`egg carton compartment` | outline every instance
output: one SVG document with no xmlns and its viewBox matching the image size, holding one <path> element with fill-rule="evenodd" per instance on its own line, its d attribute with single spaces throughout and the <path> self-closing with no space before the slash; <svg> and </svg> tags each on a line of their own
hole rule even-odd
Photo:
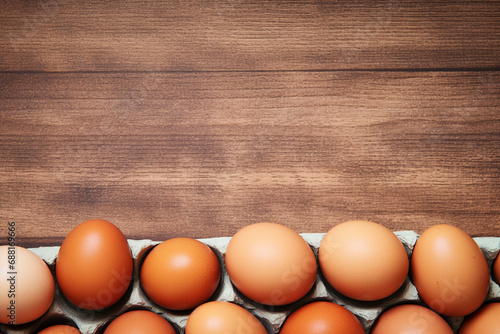
<svg viewBox="0 0 500 334">
<path fill-rule="evenodd" d="M 213 249 L 219 259 L 221 267 L 221 280 L 218 288 L 210 300 L 233 302 L 245 308 L 257 317 L 268 330 L 269 334 L 278 334 L 283 323 L 290 314 L 301 306 L 309 302 L 323 300 L 330 301 L 343 306 L 349 310 L 358 318 L 365 329 L 365 333 L 369 333 L 378 316 L 387 309 L 398 304 L 407 303 L 423 304 L 409 275 L 402 287 L 392 295 L 382 300 L 371 302 L 363 302 L 350 299 L 335 291 L 324 279 L 319 268 L 315 283 L 310 291 L 298 301 L 284 306 L 272 306 L 260 304 L 249 299 L 240 293 L 233 285 L 227 273 L 224 261 L 225 252 L 231 237 L 219 237 L 221 238 L 197 239 Z M 72 325 L 78 328 L 84 334 L 102 334 L 107 326 L 114 318 L 127 311 L 139 309 L 150 310 L 159 314 L 168 320 L 179 334 L 183 334 L 190 311 L 173 311 L 162 308 L 149 299 L 140 286 L 139 276 L 141 264 L 149 252 L 161 242 L 149 240 L 132 240 L 128 240 L 134 261 L 134 270 L 131 284 L 123 298 L 116 304 L 104 310 L 98 311 L 86 311 L 77 308 L 67 301 L 59 289 L 56 282 L 56 289 L 54 301 L 49 310 L 40 318 L 28 324 L 9 326 L 0 324 L 0 332 L 16 334 L 35 334 L 42 329 L 51 325 L 60 324 Z M 483 252 L 490 267 L 500 251 L 500 238 L 473 238 Z M 30 249 L 47 263 L 55 279 L 55 264 L 59 247 L 39 247 Z M 410 258 L 419 235 L 411 231 L 394 232 L 404 245 Z M 325 234 L 321 233 L 304 233 L 300 235 L 310 245 L 317 259 L 319 246 Z M 486 301 L 500 301 L 500 287 L 490 276 L 490 287 Z M 456 333 L 464 317 L 444 317 Z"/>
</svg>

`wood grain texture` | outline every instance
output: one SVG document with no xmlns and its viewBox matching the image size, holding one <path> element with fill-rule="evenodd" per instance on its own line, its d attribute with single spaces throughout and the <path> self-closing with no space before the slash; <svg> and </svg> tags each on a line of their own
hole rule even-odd
<svg viewBox="0 0 500 334">
<path fill-rule="evenodd" d="M 96 217 L 108 219 L 123 229 L 127 237 L 162 240 L 174 236 L 206 237 L 229 236 L 245 225 L 260 221 L 276 221 L 302 232 L 325 232 L 335 224 L 352 219 L 367 219 L 379 222 L 394 230 L 422 230 L 437 223 L 451 223 L 476 236 L 500 236 L 500 117 L 498 99 L 500 95 L 500 72 L 388 72 L 372 71 L 304 72 L 300 71 L 244 72 L 147 73 L 0 73 L 0 209 L 2 221 L 18 221 L 20 243 L 25 245 L 56 244 L 78 223 Z"/>
<path fill-rule="evenodd" d="M 458 69 L 476 68 L 499 69 L 500 64 L 500 2 L 496 1 L 322 1 L 226 0 L 150 1 L 136 0 L 116 1 L 46 0 L 30 1 L 6 0 L 0 2 L 0 71 L 217 71 L 375 69 Z"/>
<path fill-rule="evenodd" d="M 58 244 L 75 225 L 89 218 L 106 218 L 120 227 L 129 238 L 166 239 L 173 236 L 206 237 L 229 236 L 245 225 L 260 221 L 276 221 L 302 232 L 325 232 L 335 224 L 351 219 L 371 219 L 396 230 L 422 230 L 437 223 L 453 223 L 475 236 L 500 236 L 500 1 L 320 1 L 220 0 L 156 1 L 0 0 L 0 222 L 17 221 L 20 246 Z"/>
</svg>

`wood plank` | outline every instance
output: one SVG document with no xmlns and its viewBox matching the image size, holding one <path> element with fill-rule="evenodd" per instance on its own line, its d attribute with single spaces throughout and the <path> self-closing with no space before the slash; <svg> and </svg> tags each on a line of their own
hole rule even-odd
<svg viewBox="0 0 500 334">
<path fill-rule="evenodd" d="M 108 219 L 122 228 L 127 237 L 162 240 L 174 236 L 206 237 L 229 236 L 245 225 L 260 221 L 276 221 L 302 232 L 325 232 L 335 224 L 352 219 L 367 219 L 377 221 L 395 230 L 411 229 L 421 233 L 426 227 L 439 223 L 451 223 L 476 236 L 500 236 L 500 115 L 498 101 L 500 94 L 500 73 L 496 72 L 297 72 L 240 73 L 0 73 L 0 209 L 2 222 L 18 221 L 20 243 L 25 245 L 58 243 L 78 222 L 97 217 Z"/>
<path fill-rule="evenodd" d="M 6 0 L 0 2 L 0 71 L 200 71 L 365 69 L 500 68 L 500 1 L 394 1 L 372 2 L 367 1 L 257 0 L 144 1 L 140 0 L 110 1 L 41 0 L 37 1 Z"/>
</svg>

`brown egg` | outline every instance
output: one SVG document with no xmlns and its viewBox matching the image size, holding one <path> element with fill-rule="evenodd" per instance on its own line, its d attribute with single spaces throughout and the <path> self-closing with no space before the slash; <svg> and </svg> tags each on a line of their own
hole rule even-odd
<svg viewBox="0 0 500 334">
<path fill-rule="evenodd" d="M 238 290 L 251 299 L 260 303 L 270 305 L 284 305 L 299 300 L 311 289 L 316 279 L 317 265 L 314 254 L 308 243 L 295 231 L 285 226 L 273 223 L 258 223 L 245 227 L 236 233 L 229 242 L 225 256 L 225 260 L 228 274 L 231 280 Z"/>
<path fill-rule="evenodd" d="M 350 221 L 335 226 L 325 235 L 320 245 L 318 257 L 321 270 L 329 284 L 336 290 L 346 296 L 357 300 L 370 301 L 378 300 L 389 296 L 398 290 L 405 281 L 408 273 L 409 263 L 408 256 L 403 244 L 393 232 L 379 224 L 367 221 Z"/>
<path fill-rule="evenodd" d="M 174 310 L 186 310 L 194 308 L 209 299 L 218 287 L 220 276 L 220 265 L 217 257 L 211 248 L 196 239 L 186 238 L 172 238 L 156 246 L 146 257 L 141 267 L 140 276 L 141 285 L 149 298 L 162 307 Z"/>
<path fill-rule="evenodd" d="M 326 334 L 344 333 L 355 334 L 364 334 L 365 330 L 355 315 L 345 308 L 332 302 L 322 301 L 317 301 L 305 305 L 296 310 L 286 319 L 279 333 L 282 334 Z"/>
<path fill-rule="evenodd" d="M 485 299 L 489 290 L 490 274 L 486 260 L 480 248 L 468 234 L 456 227 L 442 224 L 434 226 L 423 232 L 416 243 L 413 251 L 411 265 L 411 276 L 421 298 L 429 307 L 441 314 L 448 316 L 464 316 L 471 313 L 481 306 Z"/>
<path fill-rule="evenodd" d="M 229 302 L 217 301 L 211 301 L 203 304 L 197 307 L 190 315 L 186 323 L 185 334 L 227 334 L 231 333 L 238 334 L 269 334 L 264 326 L 256 317 L 243 307 Z"/>
<path fill-rule="evenodd" d="M 48 327 L 39 332 L 38 334 L 81 334 L 81 332 L 76 328 L 71 326 L 65 325 L 53 325 L 55 326 Z"/>
<path fill-rule="evenodd" d="M 476 312 L 466 317 L 459 330 L 457 334 L 496 334 L 500 333 L 500 303 L 495 303 L 485 304 L 479 308 Z"/>
<path fill-rule="evenodd" d="M 444 319 L 434 312 L 427 308 L 422 306 L 410 304 L 406 304 L 393 307 L 383 313 L 377 320 L 370 334 L 399 334 L 403 333 L 420 334 L 454 334 L 451 328 Z"/>
<path fill-rule="evenodd" d="M 494 278 L 497 283 L 500 284 L 500 254 L 499 254 L 496 259 L 493 265 L 492 271 L 493 271 Z"/>
<path fill-rule="evenodd" d="M 111 322 L 106 329 L 103 334 L 176 334 L 176 332 L 170 323 L 163 317 L 151 311 L 143 310 L 134 310 L 122 314 Z"/>
<path fill-rule="evenodd" d="M 94 219 L 82 223 L 75 227 L 67 236 L 60 247 L 56 263 L 56 277 L 60 288 L 65 297 L 73 304 L 83 309 L 94 310 L 104 309 L 116 303 L 125 293 L 131 282 L 133 266 L 133 261 L 130 249 L 125 236 L 116 226 L 106 220 Z"/>
</svg>

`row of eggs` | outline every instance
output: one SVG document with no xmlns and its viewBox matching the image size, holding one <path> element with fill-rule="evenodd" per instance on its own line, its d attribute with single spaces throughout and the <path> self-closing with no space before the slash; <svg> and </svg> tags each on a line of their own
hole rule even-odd
<svg viewBox="0 0 500 334">
<path fill-rule="evenodd" d="M 447 324 L 438 314 L 449 316 L 463 316 L 473 313 L 483 304 L 489 288 L 490 271 L 483 254 L 472 238 L 457 228 L 447 225 L 438 225 L 430 228 L 421 235 L 411 255 L 411 268 L 407 252 L 401 242 L 391 231 L 379 224 L 363 221 L 354 221 L 337 225 L 324 236 L 316 258 L 310 247 L 298 233 L 284 226 L 271 223 L 261 223 L 248 226 L 236 233 L 229 242 L 224 258 L 227 271 L 232 283 L 245 296 L 261 304 L 278 306 L 292 303 L 300 299 L 311 289 L 317 274 L 318 262 L 321 273 L 333 289 L 354 300 L 375 301 L 388 297 L 401 287 L 411 269 L 411 277 L 422 299 L 430 308 L 414 305 L 400 305 L 383 314 L 370 333 L 391 333 L 386 329 L 394 325 L 383 319 L 406 319 L 403 323 L 428 329 L 434 323 L 436 333 L 453 333 Z M 172 310 L 194 310 L 189 317 L 186 326 L 186 334 L 235 332 L 236 328 L 243 328 L 245 333 L 268 333 L 252 314 L 236 304 L 221 302 L 206 302 L 218 287 L 221 273 L 219 260 L 211 248 L 197 240 L 186 238 L 174 238 L 159 244 L 146 257 L 140 269 L 140 282 L 145 293 L 159 306 Z M 132 274 L 133 261 L 126 238 L 116 226 L 104 220 L 91 220 L 78 225 L 66 238 L 60 248 L 57 258 L 55 275 L 60 289 L 66 299 L 82 310 L 99 310 L 108 308 L 118 301 L 129 287 Z M 15 318 L 7 312 L 0 322 L 19 324 L 31 321 L 41 316 L 50 307 L 54 293 L 54 280 L 45 263 L 34 254 L 20 247 L 15 247 L 15 270 L 2 261 L 12 254 L 12 247 L 2 246 L 0 257 L 2 273 L 7 276 L 0 284 L 3 298 L 9 295 L 8 273 L 16 272 L 16 298 L 0 299 L 0 306 L 8 308 L 15 302 Z M 301 307 L 285 321 L 279 333 L 364 333 L 363 328 L 355 316 L 341 306 L 328 302 L 314 302 Z M 142 317 L 160 317 L 166 327 L 158 333 L 175 333 L 167 321 L 155 313 L 147 311 L 131 311 L 117 318 L 106 329 L 105 334 L 131 331 L 134 323 L 140 324 L 144 333 L 157 333 L 145 328 L 144 323 L 155 324 L 154 320 L 138 320 Z M 493 314 L 498 326 L 500 308 L 496 302 L 484 306 L 469 319 L 487 319 L 487 316 L 476 317 L 477 313 Z M 492 267 L 493 276 L 500 279 L 500 260 L 496 259 Z M 470 321 L 465 321 L 459 333 L 478 333 L 477 328 L 467 331 Z M 213 319 L 223 314 L 234 314 L 223 319 Z M 306 326 L 325 329 L 314 332 Z"/>
</svg>

